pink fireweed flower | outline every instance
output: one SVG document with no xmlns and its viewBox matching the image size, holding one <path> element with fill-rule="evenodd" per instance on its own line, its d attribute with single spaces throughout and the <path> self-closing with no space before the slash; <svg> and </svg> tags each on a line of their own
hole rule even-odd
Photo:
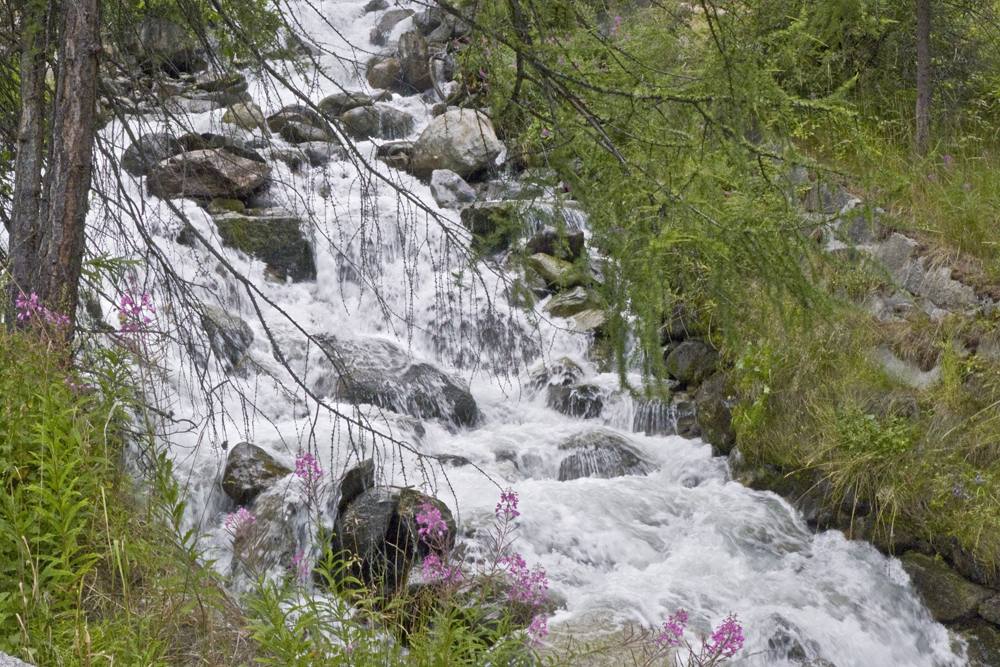
<svg viewBox="0 0 1000 667">
<path fill-rule="evenodd" d="M 304 550 L 299 550 L 295 557 L 293 559 L 290 568 L 294 574 L 299 584 L 305 584 L 308 582 L 311 571 L 308 560 L 305 555 Z"/>
<path fill-rule="evenodd" d="M 44 321 L 57 327 L 61 327 L 69 324 L 69 318 L 66 316 L 48 309 L 39 302 L 39 297 L 35 292 L 28 296 L 22 295 L 14 300 L 17 312 L 17 317 L 19 320 L 26 321 L 36 317 L 40 320 Z"/>
<path fill-rule="evenodd" d="M 510 491 L 501 493 L 501 502 L 497 504 L 495 511 L 496 518 L 503 518 L 507 520 L 511 520 L 521 515 L 517 510 L 518 500 L 516 495 L 512 490 Z"/>
<path fill-rule="evenodd" d="M 737 620 L 736 614 L 730 614 L 726 619 L 711 636 L 712 644 L 704 643 L 706 649 L 711 656 L 718 656 L 730 658 L 743 647 L 744 641 L 741 624 Z"/>
<path fill-rule="evenodd" d="M 256 517 L 245 508 L 241 507 L 237 512 L 228 514 L 224 523 L 224 527 L 234 539 L 250 530 L 256 521 Z"/>
<path fill-rule="evenodd" d="M 549 130 L 547 129 L 542 129 L 541 134 L 544 137 L 549 135 Z"/>
<path fill-rule="evenodd" d="M 300 452 L 296 455 L 295 474 L 300 478 L 308 483 L 321 478 L 323 474 L 318 462 L 312 454 L 308 452 Z"/>
<path fill-rule="evenodd" d="M 529 569 L 523 558 L 516 552 L 509 556 L 501 557 L 498 562 L 506 568 L 509 576 L 512 588 L 508 594 L 508 599 L 513 602 L 519 602 L 536 606 L 547 600 L 548 581 L 545 571 L 540 565 L 536 565 L 534 570 Z"/>
<path fill-rule="evenodd" d="M 660 644 L 666 643 L 669 646 L 676 647 L 682 645 L 682 637 L 684 633 L 688 616 L 686 611 L 682 609 L 670 616 L 668 622 L 663 624 L 664 631 L 655 641 Z"/>
<path fill-rule="evenodd" d="M 431 505 L 430 503 L 424 502 L 421 507 L 423 511 L 415 513 L 415 518 L 418 524 L 418 535 L 419 539 L 429 545 L 441 543 L 448 529 L 447 523 L 443 520 L 440 509 Z"/>
<path fill-rule="evenodd" d="M 426 581 L 431 582 L 440 582 L 447 585 L 452 585 L 460 583 L 463 579 L 461 569 L 457 566 L 447 566 L 437 554 L 431 554 L 425 558 L 422 569 L 422 573 Z"/>
<path fill-rule="evenodd" d="M 533 617 L 532 621 L 527 630 L 528 636 L 525 643 L 533 643 L 541 647 L 542 643 L 541 638 L 547 635 L 547 618 L 540 614 Z"/>
</svg>

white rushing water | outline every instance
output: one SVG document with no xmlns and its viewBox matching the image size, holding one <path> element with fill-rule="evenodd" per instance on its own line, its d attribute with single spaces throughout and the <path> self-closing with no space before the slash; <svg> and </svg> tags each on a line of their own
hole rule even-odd
<svg viewBox="0 0 1000 667">
<path fill-rule="evenodd" d="M 176 201 L 197 229 L 266 296 L 309 333 L 381 337 L 398 342 L 417 359 L 429 361 L 469 381 L 483 418 L 476 428 L 455 430 L 428 420 L 421 438 L 390 417 L 386 423 L 421 453 L 459 455 L 476 465 L 436 470 L 436 493 L 455 510 L 465 532 L 490 524 L 501 488 L 514 488 L 520 498 L 519 550 L 529 563 L 539 562 L 547 571 L 552 591 L 566 600 L 566 608 L 550 621 L 550 629 L 600 635 L 626 623 L 660 624 L 677 609 L 688 609 L 693 627 L 704 632 L 731 612 L 739 614 L 747 640 L 736 665 L 797 665 L 822 657 L 838 667 L 964 665 L 945 628 L 933 622 L 897 561 L 835 532 L 813 535 L 791 507 L 773 494 L 753 491 L 729 480 L 725 460 L 712 457 L 709 445 L 676 437 L 650 437 L 630 432 L 632 403 L 625 395 L 604 410 L 606 417 L 581 421 L 546 408 L 544 393 L 531 390 L 523 357 L 538 365 L 569 356 L 587 372 L 587 381 L 615 391 L 616 378 L 598 374 L 586 357 L 586 338 L 567 331 L 565 321 L 543 322 L 534 330 L 525 316 L 507 305 L 503 276 L 483 263 L 481 279 L 467 269 L 453 239 L 468 240 L 455 211 L 439 211 L 446 223 L 441 225 L 391 187 L 346 160 L 296 173 L 274 161 L 273 203 L 311 221 L 318 280 L 284 285 L 267 278 L 262 263 L 222 246 L 210 216 L 192 202 Z M 226 455 L 220 443 L 253 442 L 292 467 L 296 452 L 311 448 L 326 471 L 336 475 L 357 462 L 360 448 L 379 459 L 389 483 L 424 485 L 414 455 L 374 444 L 344 422 L 319 411 L 276 360 L 247 293 L 205 249 L 176 243 L 181 223 L 161 201 L 145 194 L 141 181 L 125 176 L 123 196 L 139 209 L 157 247 L 198 298 L 246 319 L 255 333 L 249 374 L 230 377 L 211 365 L 203 382 L 181 345 L 163 344 L 150 390 L 176 418 L 191 421 L 166 427 L 164 438 L 189 498 L 189 520 L 210 536 L 205 544 L 224 572 L 230 564 L 221 520 L 234 508 L 218 484 Z M 317 0 L 293 5 L 304 33 L 327 52 L 318 58 L 321 70 L 287 74 L 314 103 L 339 89 L 368 90 L 363 76 L 347 62 L 367 61 L 370 30 L 382 13 L 363 14 L 364 1 Z M 657 469 L 645 476 L 558 481 L 559 443 L 593 426 L 610 429 L 628 438 Z M 314 383 L 330 372 L 296 327 L 274 308 L 261 304 L 263 315 L 294 369 Z M 375 144 L 363 141 L 357 147 L 371 166 L 432 210 L 437 208 L 427 186 L 374 159 Z M 251 80 L 250 92 L 267 115 L 298 99 L 269 78 Z M 177 326 L 163 281 L 151 273 L 136 290 L 150 292 L 159 305 L 158 326 Z M 431 119 L 429 104 L 419 96 L 395 97 L 391 104 L 416 116 L 415 138 Z M 186 117 L 191 130 L 227 133 L 221 109 Z M 96 232 L 90 242 L 116 255 L 129 250 L 121 240 Z M 163 121 L 152 115 L 131 119 L 136 134 L 163 128 Z M 103 131 L 120 153 L 129 143 L 117 121 Z M 108 209 L 98 206 L 91 217 L 96 231 L 106 224 Z M 412 25 L 409 18 L 395 28 L 389 44 Z"/>
</svg>

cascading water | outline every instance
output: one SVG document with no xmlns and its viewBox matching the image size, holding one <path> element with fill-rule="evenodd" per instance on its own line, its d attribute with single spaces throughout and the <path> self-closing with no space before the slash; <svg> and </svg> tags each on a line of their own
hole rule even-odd
<svg viewBox="0 0 1000 667">
<path fill-rule="evenodd" d="M 202 245 L 177 243 L 183 224 L 164 202 L 145 194 L 141 181 L 126 177 L 122 194 L 153 232 L 155 247 L 197 298 L 246 319 L 255 335 L 242 371 L 226 375 L 220 367 L 199 368 L 184 345 L 166 345 L 160 352 L 156 396 L 175 417 L 191 421 L 169 428 L 163 437 L 189 499 L 188 520 L 208 535 L 205 545 L 221 570 L 229 574 L 231 554 L 221 520 L 234 507 L 219 484 L 227 453 L 220 443 L 253 442 L 290 467 L 297 451 L 312 449 L 326 471 L 335 475 L 373 455 L 388 484 L 436 484 L 434 491 L 453 508 L 466 535 L 489 525 L 501 488 L 511 487 L 520 495 L 519 551 L 546 568 L 552 589 L 567 604 L 549 623 L 554 637 L 570 631 L 584 638 L 605 634 L 629 623 L 661 624 L 676 609 L 687 609 L 695 629 L 708 630 L 732 611 L 740 615 L 748 641 L 735 662 L 742 665 L 866 665 L 919 667 L 965 664 L 944 627 L 932 621 L 898 562 L 836 532 L 813 535 L 789 505 L 773 494 L 753 491 L 729 480 L 726 463 L 700 441 L 653 435 L 674 417 L 667 406 L 636 406 L 610 375 L 598 375 L 587 359 L 587 338 L 569 331 L 561 319 L 531 327 L 527 316 L 511 306 L 502 268 L 486 260 L 472 273 L 460 251 L 470 240 L 455 211 L 442 210 L 437 222 L 422 207 L 438 210 L 427 186 L 375 158 L 376 142 L 358 142 L 359 155 L 381 178 L 349 159 L 297 171 L 276 160 L 267 204 L 310 222 L 317 280 L 294 283 L 273 279 L 262 263 L 224 246 L 213 218 L 191 201 L 175 200 L 189 222 L 258 291 L 253 298 Z M 389 364 L 400 354 L 448 368 L 469 380 L 481 416 L 475 427 L 455 427 L 442 420 L 424 419 L 422 426 L 389 410 L 370 409 L 373 424 L 423 454 L 461 456 L 475 465 L 429 469 L 413 452 L 375 440 L 349 420 L 322 411 L 290 375 L 294 372 L 319 394 L 334 369 L 302 331 L 343 341 L 368 341 L 364 349 L 377 362 L 382 348 Z M 355 63 L 366 60 L 370 31 L 383 12 L 364 14 L 362 1 L 293 2 L 293 22 L 322 50 L 318 71 L 286 72 L 293 86 L 315 101 L 338 91 L 368 89 Z M 583 419 L 554 412 L 529 377 L 526 362 L 548 364 L 564 357 L 574 360 L 606 398 L 599 416 Z M 564 475 L 565 441 L 596 428 L 622 437 L 648 474 L 629 474 L 609 479 Z M 251 79 L 251 95 L 269 113 L 300 100 L 270 77 Z M 420 96 L 396 97 L 389 105 L 415 116 L 414 139 L 431 120 L 430 103 Z M 182 116 L 189 130 L 232 134 L 221 109 Z M 151 113 L 128 120 L 136 135 L 177 124 Z M 117 121 L 102 135 L 120 154 L 130 142 Z M 161 285 L 151 273 L 145 288 L 161 301 L 160 325 L 171 326 Z M 126 243 L 96 233 L 92 242 L 110 253 L 131 252 Z M 108 217 L 104 207 L 93 212 L 93 229 L 100 231 Z M 309 542 L 303 519 L 295 519 L 298 543 Z M 389 44 L 411 26 L 408 18 L 394 28 Z M 585 226 L 583 216 L 574 210 L 569 225 Z M 287 368 L 272 351 L 272 341 L 282 349 Z M 274 147 L 290 148 L 275 136 Z"/>
</svg>

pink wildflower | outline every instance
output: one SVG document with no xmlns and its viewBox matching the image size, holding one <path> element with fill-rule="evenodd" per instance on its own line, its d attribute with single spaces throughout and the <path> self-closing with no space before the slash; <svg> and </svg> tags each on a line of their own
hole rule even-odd
<svg viewBox="0 0 1000 667">
<path fill-rule="evenodd" d="M 296 456 L 295 474 L 306 482 L 311 482 L 322 477 L 322 471 L 319 466 L 318 462 L 312 454 L 308 452 L 304 453 L 300 451 Z"/>
<path fill-rule="evenodd" d="M 711 637 L 712 645 L 705 644 L 710 655 L 731 658 L 743 647 L 744 639 L 741 626 L 737 619 L 736 614 L 730 614 L 714 633 Z"/>
</svg>

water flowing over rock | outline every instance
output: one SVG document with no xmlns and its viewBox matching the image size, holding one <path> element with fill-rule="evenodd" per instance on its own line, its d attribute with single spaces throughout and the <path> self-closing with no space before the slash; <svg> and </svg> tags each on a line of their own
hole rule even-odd
<svg viewBox="0 0 1000 667">
<path fill-rule="evenodd" d="M 266 184 L 270 178 L 271 168 L 265 163 L 256 161 L 227 149 L 210 149 L 186 152 L 163 160 L 151 170 L 146 180 L 151 193 L 164 198 L 190 197 L 197 198 L 242 198 L 250 196 Z"/>
<path fill-rule="evenodd" d="M 410 134 L 414 126 L 414 118 L 410 114 L 382 104 L 370 106 L 357 107 L 341 115 L 340 119 L 347 134 L 355 139 L 362 140 L 373 138 L 392 139 L 400 139 Z"/>
<path fill-rule="evenodd" d="M 432 172 L 430 184 L 432 195 L 439 206 L 443 208 L 459 208 L 465 204 L 475 203 L 477 196 L 475 190 L 456 173 L 445 169 L 439 169 Z"/>
<path fill-rule="evenodd" d="M 263 492 L 270 488 L 280 479 L 293 472 L 279 463 L 273 457 L 260 447 L 243 441 L 230 450 L 222 480 L 222 488 L 237 505 L 249 505 Z"/>
<path fill-rule="evenodd" d="M 317 383 L 316 390 L 322 395 L 330 395 L 354 403 L 367 403 L 420 418 L 441 419 L 457 426 L 472 426 L 479 420 L 478 410 L 475 400 L 464 384 L 427 363 L 415 362 L 400 348 L 391 342 L 375 338 L 350 340 L 327 337 L 320 343 L 336 364 L 332 373 Z"/>
<path fill-rule="evenodd" d="M 587 384 L 574 385 L 550 386 L 547 393 L 547 405 L 558 412 L 571 416 L 582 418 L 596 418 L 600 416 L 603 410 L 606 396 L 604 390 L 596 386 Z"/>
<path fill-rule="evenodd" d="M 610 431 L 599 429 L 576 434 L 559 446 L 560 450 L 573 452 L 560 463 L 558 478 L 561 482 L 586 477 L 610 478 L 630 475 L 646 475 L 654 469 L 625 438 Z"/>
<path fill-rule="evenodd" d="M 386 44 L 388 37 L 399 23 L 413 15 L 414 11 L 407 9 L 395 9 L 386 12 L 380 19 L 375 28 L 373 28 L 370 34 L 370 39 L 371 43 L 377 46 L 382 46 Z"/>
<path fill-rule="evenodd" d="M 979 605 L 991 595 L 989 590 L 967 581 L 943 563 L 923 554 L 911 552 L 902 557 L 903 568 L 907 571 L 935 619 L 940 622 L 951 622 L 971 619 L 978 613 Z"/>
<path fill-rule="evenodd" d="M 491 120 L 479 110 L 457 109 L 445 113 L 434 119 L 421 135 L 415 144 L 411 167 L 414 174 L 421 178 L 429 178 L 435 169 L 447 169 L 456 173 L 464 179 L 468 179 L 491 167 L 504 148 L 497 138 Z"/>
<path fill-rule="evenodd" d="M 264 262 L 273 275 L 283 282 L 287 277 L 295 281 L 316 280 L 316 270 L 312 250 L 302 230 L 301 220 L 280 210 L 272 211 L 261 211 L 262 215 L 252 216 L 230 213 L 213 217 L 224 244 L 242 251 Z"/>
<path fill-rule="evenodd" d="M 231 315 L 220 308 L 203 303 L 201 310 L 201 320 L 202 326 L 208 337 L 212 351 L 221 362 L 226 372 L 233 372 L 241 368 L 254 339 L 254 335 L 248 324 L 240 318 Z"/>
</svg>

